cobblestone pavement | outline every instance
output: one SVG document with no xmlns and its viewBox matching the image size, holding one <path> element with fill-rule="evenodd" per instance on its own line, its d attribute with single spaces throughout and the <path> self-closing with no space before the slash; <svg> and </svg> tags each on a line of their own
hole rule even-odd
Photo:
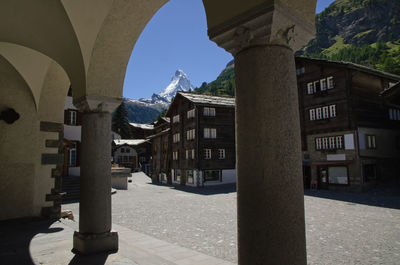
<svg viewBox="0 0 400 265">
<path fill-rule="evenodd" d="M 201 189 L 184 187 L 174 187 L 151 184 L 149 178 L 142 173 L 135 173 L 127 191 L 119 190 L 113 197 L 113 223 L 138 231 L 169 242 L 233 262 L 237 261 L 236 218 L 236 194 L 234 186 L 210 187 Z M 338 193 L 327 191 L 306 192 L 305 199 L 307 246 L 308 263 L 321 265 L 360 264 L 400 264 L 400 194 L 391 190 L 360 194 Z M 64 204 L 63 209 L 71 209 L 78 214 L 78 204 Z"/>
</svg>

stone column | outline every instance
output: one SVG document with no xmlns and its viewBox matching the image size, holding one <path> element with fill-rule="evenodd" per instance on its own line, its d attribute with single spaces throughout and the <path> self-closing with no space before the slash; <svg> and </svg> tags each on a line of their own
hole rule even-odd
<svg viewBox="0 0 400 265">
<path fill-rule="evenodd" d="M 209 30 L 210 38 L 233 54 L 235 59 L 236 105 L 237 195 L 238 227 L 238 259 L 240 265 L 262 265 L 266 264 L 289 265 L 307 265 L 302 171 L 300 121 L 299 117 L 298 96 L 293 49 L 299 47 L 293 43 L 300 34 L 302 38 L 310 32 L 304 32 L 305 25 L 301 24 L 301 19 L 275 5 L 268 8 L 261 15 L 259 9 L 253 14 L 247 13 L 249 19 L 241 18 L 244 23 L 230 28 L 225 25 L 225 30 L 219 29 L 215 32 Z"/>
<path fill-rule="evenodd" d="M 120 102 L 109 99 L 103 100 L 86 98 L 76 104 L 83 113 L 82 121 L 81 140 L 81 160 L 79 226 L 79 232 L 75 231 L 73 239 L 73 252 L 81 254 L 87 254 L 118 250 L 118 233 L 111 231 L 111 124 L 111 112 Z"/>
</svg>

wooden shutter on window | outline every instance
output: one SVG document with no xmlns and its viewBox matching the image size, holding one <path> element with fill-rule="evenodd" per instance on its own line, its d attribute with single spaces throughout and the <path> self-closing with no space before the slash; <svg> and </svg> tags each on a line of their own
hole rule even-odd
<svg viewBox="0 0 400 265">
<path fill-rule="evenodd" d="M 77 111 L 77 118 L 76 125 L 80 125 L 78 126 L 82 125 L 82 119 L 83 113 L 79 111 Z"/>
<path fill-rule="evenodd" d="M 69 124 L 69 111 L 68 110 L 64 110 L 64 124 Z"/>
<path fill-rule="evenodd" d="M 77 141 L 76 144 L 76 151 L 77 149 L 76 154 L 77 152 L 76 159 L 76 166 L 79 167 L 80 167 L 80 160 L 81 146 L 81 142 Z"/>
</svg>

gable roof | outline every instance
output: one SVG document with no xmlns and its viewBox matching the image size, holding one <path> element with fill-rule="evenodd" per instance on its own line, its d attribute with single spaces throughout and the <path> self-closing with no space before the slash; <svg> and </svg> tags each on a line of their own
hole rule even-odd
<svg viewBox="0 0 400 265">
<path fill-rule="evenodd" d="M 350 69 L 366 73 L 371 74 L 385 78 L 397 81 L 400 81 L 400 76 L 382 71 L 362 65 L 350 62 L 342 61 L 332 61 L 321 59 L 316 59 L 297 56 L 295 61 L 302 61 L 314 63 L 318 63 L 327 64 Z"/>
<path fill-rule="evenodd" d="M 133 127 L 138 128 L 146 130 L 150 130 L 154 129 L 154 125 L 150 124 L 146 124 L 134 123 L 128 123 Z"/>
<path fill-rule="evenodd" d="M 117 146 L 125 145 L 136 146 L 146 142 L 148 142 L 148 140 L 144 139 L 117 139 L 112 142 Z"/>
<path fill-rule="evenodd" d="M 170 105 L 168 110 L 166 114 L 166 116 L 170 116 L 170 112 L 171 108 L 175 103 L 177 98 L 182 97 L 188 100 L 194 104 L 194 105 L 198 105 L 214 107 L 221 107 L 234 108 L 235 106 L 235 98 L 233 97 L 228 97 L 214 96 L 203 94 L 199 94 L 188 92 L 178 92 L 175 97 L 173 101 Z"/>
</svg>

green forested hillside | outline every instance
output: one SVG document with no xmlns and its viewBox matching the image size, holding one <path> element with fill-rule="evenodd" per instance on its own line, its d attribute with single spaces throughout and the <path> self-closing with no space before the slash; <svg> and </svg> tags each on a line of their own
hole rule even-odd
<svg viewBox="0 0 400 265">
<path fill-rule="evenodd" d="M 345 61 L 352 62 L 395 74 L 400 75 L 400 0 L 337 0 L 322 12 L 316 16 L 316 37 L 307 44 L 307 45 L 295 54 L 298 56 L 325 59 L 335 61 Z M 234 96 L 234 90 L 235 86 L 234 77 L 234 64 L 232 60 L 214 82 L 204 83 L 194 92 L 223 96 L 225 95 Z"/>
</svg>

